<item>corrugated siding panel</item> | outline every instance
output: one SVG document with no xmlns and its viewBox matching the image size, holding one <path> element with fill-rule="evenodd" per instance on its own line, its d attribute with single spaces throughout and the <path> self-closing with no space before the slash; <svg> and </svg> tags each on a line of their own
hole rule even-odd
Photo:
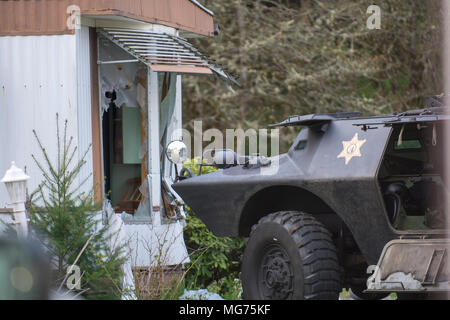
<svg viewBox="0 0 450 320">
<path fill-rule="evenodd" d="M 32 177 L 29 184 L 29 190 L 33 191 L 41 181 L 42 177 L 30 154 L 33 154 L 42 160 L 41 153 L 31 130 L 36 129 L 52 159 L 56 159 L 56 123 L 55 118 L 57 111 L 60 115 L 60 119 L 69 119 L 68 135 L 74 137 L 74 144 L 78 143 L 77 138 L 78 128 L 77 117 L 76 38 L 71 35 L 61 35 L 59 36 L 26 36 L 0 37 L 0 176 L 8 169 L 12 160 L 16 161 L 17 165 L 27 169 L 27 173 Z M 3 183 L 0 187 L 0 208 L 9 200 Z"/>
<path fill-rule="evenodd" d="M 88 27 L 82 26 L 82 28 L 76 32 L 77 60 L 77 66 L 78 102 L 77 106 L 78 114 L 78 137 L 79 159 L 81 159 L 85 151 L 89 149 L 89 151 L 85 158 L 86 163 L 79 175 L 80 183 L 93 172 L 93 163 L 92 148 L 90 148 L 92 141 L 91 103 L 91 90 L 90 67 L 90 52 L 89 31 Z M 82 186 L 80 191 L 84 191 L 87 193 L 93 188 L 93 178 L 90 178 L 89 181 Z"/>
<path fill-rule="evenodd" d="M 67 11 L 68 5 L 78 5 L 83 15 L 113 15 L 126 17 L 150 23 L 157 23 L 204 35 L 212 35 L 214 30 L 213 17 L 190 1 L 186 0 L 65 0 L 40 0 L 36 1 L 26 0 L 0 0 L 0 35 L 23 35 L 46 34 L 73 34 L 74 30 L 69 30 L 67 26 L 68 15 Z"/>
<path fill-rule="evenodd" d="M 174 0 L 174 6 L 176 10 L 174 10 L 173 15 L 174 13 L 173 19 L 177 21 L 180 21 L 181 24 L 189 24 L 190 22 L 190 17 L 194 17 L 195 20 L 196 18 L 196 12 L 198 11 L 200 15 L 204 16 L 205 12 L 201 10 L 198 10 L 196 6 L 189 2 L 181 0 Z M 204 29 L 203 25 L 200 29 Z M 196 24 L 198 24 L 197 21 Z"/>
<path fill-rule="evenodd" d="M 142 1 L 141 4 L 142 15 L 145 16 L 150 16 L 157 17 L 156 12 L 156 5 L 154 1 Z"/>
<path fill-rule="evenodd" d="M 116 0 L 115 3 L 115 7 L 119 10 L 124 12 L 128 12 L 134 15 L 142 15 L 142 2 L 141 0 L 129 1 L 124 1 Z M 143 1 L 146 2 L 148 1 Z"/>
<path fill-rule="evenodd" d="M 21 0 L 19 1 L 0 1 L 0 35 L 22 35 L 45 34 L 56 34 L 71 33 L 67 29 L 67 16 L 66 9 L 72 3 L 68 0 L 43 0 L 37 1 Z"/>
</svg>

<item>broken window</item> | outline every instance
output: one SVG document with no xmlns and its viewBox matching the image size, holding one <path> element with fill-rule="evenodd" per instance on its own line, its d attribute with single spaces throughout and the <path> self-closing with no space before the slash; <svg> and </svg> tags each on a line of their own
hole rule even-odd
<svg viewBox="0 0 450 320">
<path fill-rule="evenodd" d="M 124 213 L 132 214 L 137 219 L 150 219 L 149 182 L 147 178 L 148 172 L 148 127 L 147 66 L 138 61 L 121 48 L 109 40 L 101 37 L 99 44 L 99 49 L 102 121 L 103 162 L 106 196 L 110 201 L 116 213 Z M 158 72 L 158 83 L 160 102 L 160 123 L 159 130 L 160 152 L 160 168 L 164 168 L 168 163 L 164 156 L 164 149 L 171 135 L 171 129 L 176 101 L 176 73 Z M 164 218 L 174 218 L 177 214 L 175 199 L 170 191 L 162 186 L 161 198 Z"/>
<path fill-rule="evenodd" d="M 121 48 L 106 39 L 100 38 L 99 45 L 99 59 L 101 63 L 99 69 L 99 75 L 101 91 L 102 125 L 103 163 L 106 195 L 117 213 L 125 212 L 134 215 L 143 201 L 148 203 L 148 188 L 146 180 L 147 174 L 147 100 L 146 96 L 147 66 L 137 61 Z M 139 210 L 143 215 L 143 209 Z M 148 209 L 145 214 L 149 215 Z"/>
</svg>

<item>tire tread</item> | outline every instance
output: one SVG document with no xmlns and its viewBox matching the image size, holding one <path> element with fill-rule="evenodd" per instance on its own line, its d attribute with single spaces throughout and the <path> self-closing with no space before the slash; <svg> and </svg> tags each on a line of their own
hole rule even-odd
<svg viewBox="0 0 450 320">
<path fill-rule="evenodd" d="M 293 211 L 282 211 L 267 215 L 260 219 L 258 223 L 251 228 L 250 238 L 260 224 L 269 223 L 276 223 L 282 225 L 291 236 L 297 247 L 303 264 L 304 280 L 304 298 L 308 300 L 313 299 L 326 299 L 337 300 L 342 289 L 341 268 L 339 264 L 336 249 L 331 237 L 331 233 L 318 221 L 311 215 L 303 212 Z M 244 298 L 245 296 L 245 287 L 244 289 Z"/>
</svg>

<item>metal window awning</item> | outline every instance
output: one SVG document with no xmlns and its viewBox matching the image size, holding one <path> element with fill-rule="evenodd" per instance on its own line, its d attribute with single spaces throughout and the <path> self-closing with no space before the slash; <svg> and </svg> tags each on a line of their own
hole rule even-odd
<svg viewBox="0 0 450 320">
<path fill-rule="evenodd" d="M 180 37 L 170 35 L 163 33 L 158 33 L 150 31 L 118 28 L 99 28 L 98 32 L 103 36 L 122 48 L 138 60 L 147 65 L 154 71 L 159 72 L 170 72 L 194 74 L 214 74 L 225 80 L 228 85 L 231 82 L 240 85 L 231 75 L 218 66 L 213 63 L 212 59 L 203 54 L 186 40 Z"/>
</svg>

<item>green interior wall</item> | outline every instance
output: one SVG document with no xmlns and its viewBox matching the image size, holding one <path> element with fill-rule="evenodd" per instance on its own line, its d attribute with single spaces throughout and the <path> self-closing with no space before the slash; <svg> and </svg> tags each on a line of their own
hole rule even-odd
<svg viewBox="0 0 450 320">
<path fill-rule="evenodd" d="M 114 163 L 114 155 L 111 154 L 110 158 L 111 178 L 111 192 L 110 197 L 112 205 L 115 206 L 120 202 L 126 186 L 126 181 L 129 179 L 141 177 L 141 161 L 140 157 L 141 147 L 140 116 L 140 109 L 136 107 L 134 108 L 122 106 L 122 117 L 123 163 Z M 109 136 L 111 145 L 114 143 L 112 131 Z M 113 127 L 113 122 L 111 116 L 110 119 L 111 131 Z M 112 153 L 114 148 L 110 148 Z"/>
<path fill-rule="evenodd" d="M 123 144 L 123 164 L 141 164 L 140 154 L 141 150 L 141 142 L 140 109 L 136 107 L 132 108 L 124 106 L 122 110 L 122 122 Z"/>
</svg>

